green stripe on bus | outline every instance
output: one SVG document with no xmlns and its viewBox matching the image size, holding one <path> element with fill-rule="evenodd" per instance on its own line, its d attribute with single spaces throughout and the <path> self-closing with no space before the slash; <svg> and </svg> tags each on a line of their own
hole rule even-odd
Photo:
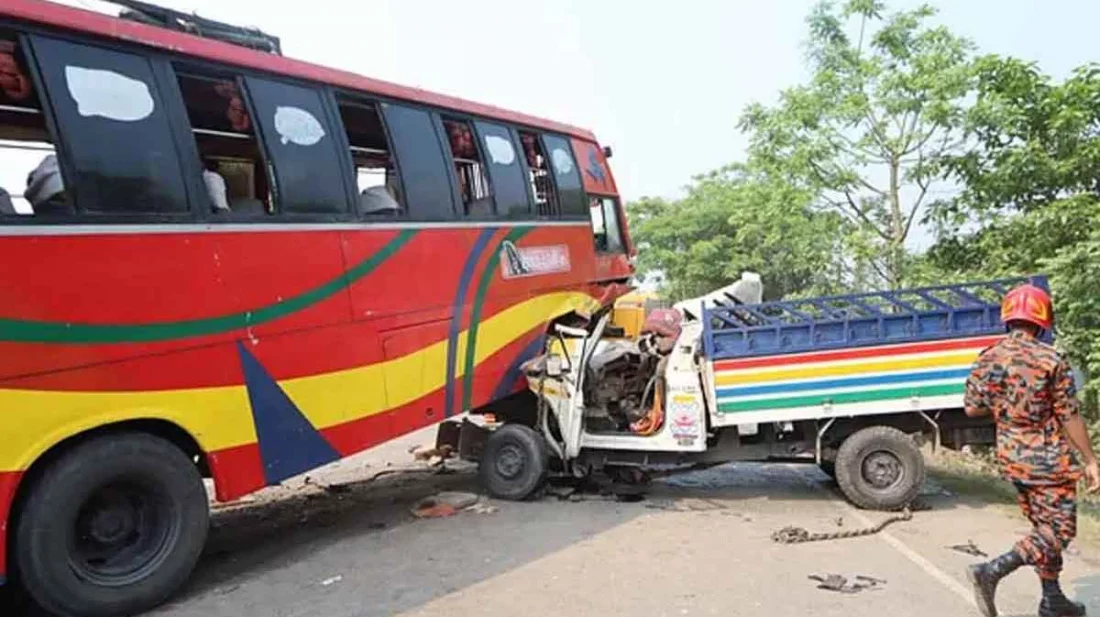
<svg viewBox="0 0 1100 617">
<path fill-rule="evenodd" d="M 150 342 L 216 334 L 273 321 L 309 307 L 328 298 L 369 274 L 411 240 L 416 230 L 404 230 L 380 249 L 336 278 L 317 287 L 285 300 L 243 312 L 215 317 L 182 321 L 140 324 L 87 324 L 9 319 L 0 319 L 0 341 L 50 343 L 115 343 Z"/>
<path fill-rule="evenodd" d="M 485 266 L 481 273 L 473 304 L 469 324 L 464 365 L 462 405 L 459 409 L 459 413 L 469 410 L 472 397 L 472 386 L 476 353 L 476 348 L 479 324 L 485 298 L 490 284 L 495 277 L 504 243 L 509 242 L 516 243 L 533 229 L 529 226 L 513 228 L 498 245 L 487 261 Z"/>
<path fill-rule="evenodd" d="M 868 390 L 852 392 L 776 398 L 719 403 L 718 410 L 722 413 L 732 413 L 763 410 L 816 406 L 828 403 L 834 404 L 855 403 L 907 398 L 917 396 L 922 397 L 957 394 L 961 394 L 966 384 L 960 383 L 923 386 L 915 388 L 907 387 L 879 390 Z"/>
</svg>

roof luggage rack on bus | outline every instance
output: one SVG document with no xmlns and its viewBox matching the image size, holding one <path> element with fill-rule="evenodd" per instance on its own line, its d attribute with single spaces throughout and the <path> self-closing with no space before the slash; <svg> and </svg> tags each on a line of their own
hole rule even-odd
<svg viewBox="0 0 1100 617">
<path fill-rule="evenodd" d="M 105 1 L 125 8 L 119 14 L 120 18 L 178 31 L 233 44 L 264 52 L 282 55 L 280 39 L 256 29 L 237 26 L 200 17 L 194 14 L 188 14 L 137 0 L 105 0 Z"/>
</svg>

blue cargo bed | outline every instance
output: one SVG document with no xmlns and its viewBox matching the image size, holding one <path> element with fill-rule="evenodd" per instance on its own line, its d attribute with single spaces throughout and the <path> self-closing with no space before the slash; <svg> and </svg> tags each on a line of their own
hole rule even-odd
<svg viewBox="0 0 1100 617">
<path fill-rule="evenodd" d="M 1013 286 L 1027 282 L 1049 290 L 1046 276 L 1029 277 L 909 289 L 724 306 L 704 310 L 704 352 L 711 361 L 748 357 L 998 334 L 1004 331 L 999 312 L 1002 298 Z"/>
</svg>

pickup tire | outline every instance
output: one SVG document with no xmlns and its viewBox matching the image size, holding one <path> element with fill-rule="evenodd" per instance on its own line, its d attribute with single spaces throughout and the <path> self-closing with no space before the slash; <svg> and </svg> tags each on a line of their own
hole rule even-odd
<svg viewBox="0 0 1100 617">
<path fill-rule="evenodd" d="M 60 455 L 34 478 L 16 523 L 12 554 L 18 580 L 33 599 L 49 612 L 76 617 L 103 617 L 138 614 L 160 604 L 183 585 L 198 560 L 208 532 L 209 500 L 196 465 L 178 448 L 164 439 L 143 433 L 112 433 L 89 439 Z"/>
<path fill-rule="evenodd" d="M 493 497 L 506 500 L 519 501 L 529 498 L 544 482 L 549 464 L 548 449 L 543 437 L 532 428 L 519 424 L 506 424 L 493 432 L 486 441 L 479 467 L 479 476 L 483 485 Z"/>
<path fill-rule="evenodd" d="M 858 431 L 847 438 L 840 446 L 835 463 L 837 481 L 844 495 L 858 507 L 876 510 L 895 510 L 906 506 L 916 497 L 925 478 L 924 459 L 914 440 L 898 429 L 884 426 L 873 426 Z"/>
</svg>

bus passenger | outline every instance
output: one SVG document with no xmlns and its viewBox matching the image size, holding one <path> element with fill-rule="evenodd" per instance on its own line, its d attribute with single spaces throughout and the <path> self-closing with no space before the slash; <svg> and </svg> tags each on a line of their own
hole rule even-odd
<svg viewBox="0 0 1100 617">
<path fill-rule="evenodd" d="M 9 193 L 2 187 L 0 187 L 0 215 L 6 215 L 17 214 L 12 200 Z"/>
<path fill-rule="evenodd" d="M 64 182 L 60 171 L 56 154 L 50 153 L 39 164 L 28 176 L 25 197 L 31 205 L 35 214 L 45 214 L 71 212 L 71 208 L 66 204 Z"/>
<path fill-rule="evenodd" d="M 360 195 L 360 209 L 363 213 L 370 214 L 394 214 L 400 211 L 400 205 L 391 194 L 388 187 L 379 185 L 367 188 L 362 191 Z"/>
<path fill-rule="evenodd" d="M 219 172 L 219 164 L 217 160 L 210 158 L 204 158 L 203 180 L 211 200 L 215 212 L 230 212 L 227 195 L 227 186 L 225 180 Z"/>
</svg>

